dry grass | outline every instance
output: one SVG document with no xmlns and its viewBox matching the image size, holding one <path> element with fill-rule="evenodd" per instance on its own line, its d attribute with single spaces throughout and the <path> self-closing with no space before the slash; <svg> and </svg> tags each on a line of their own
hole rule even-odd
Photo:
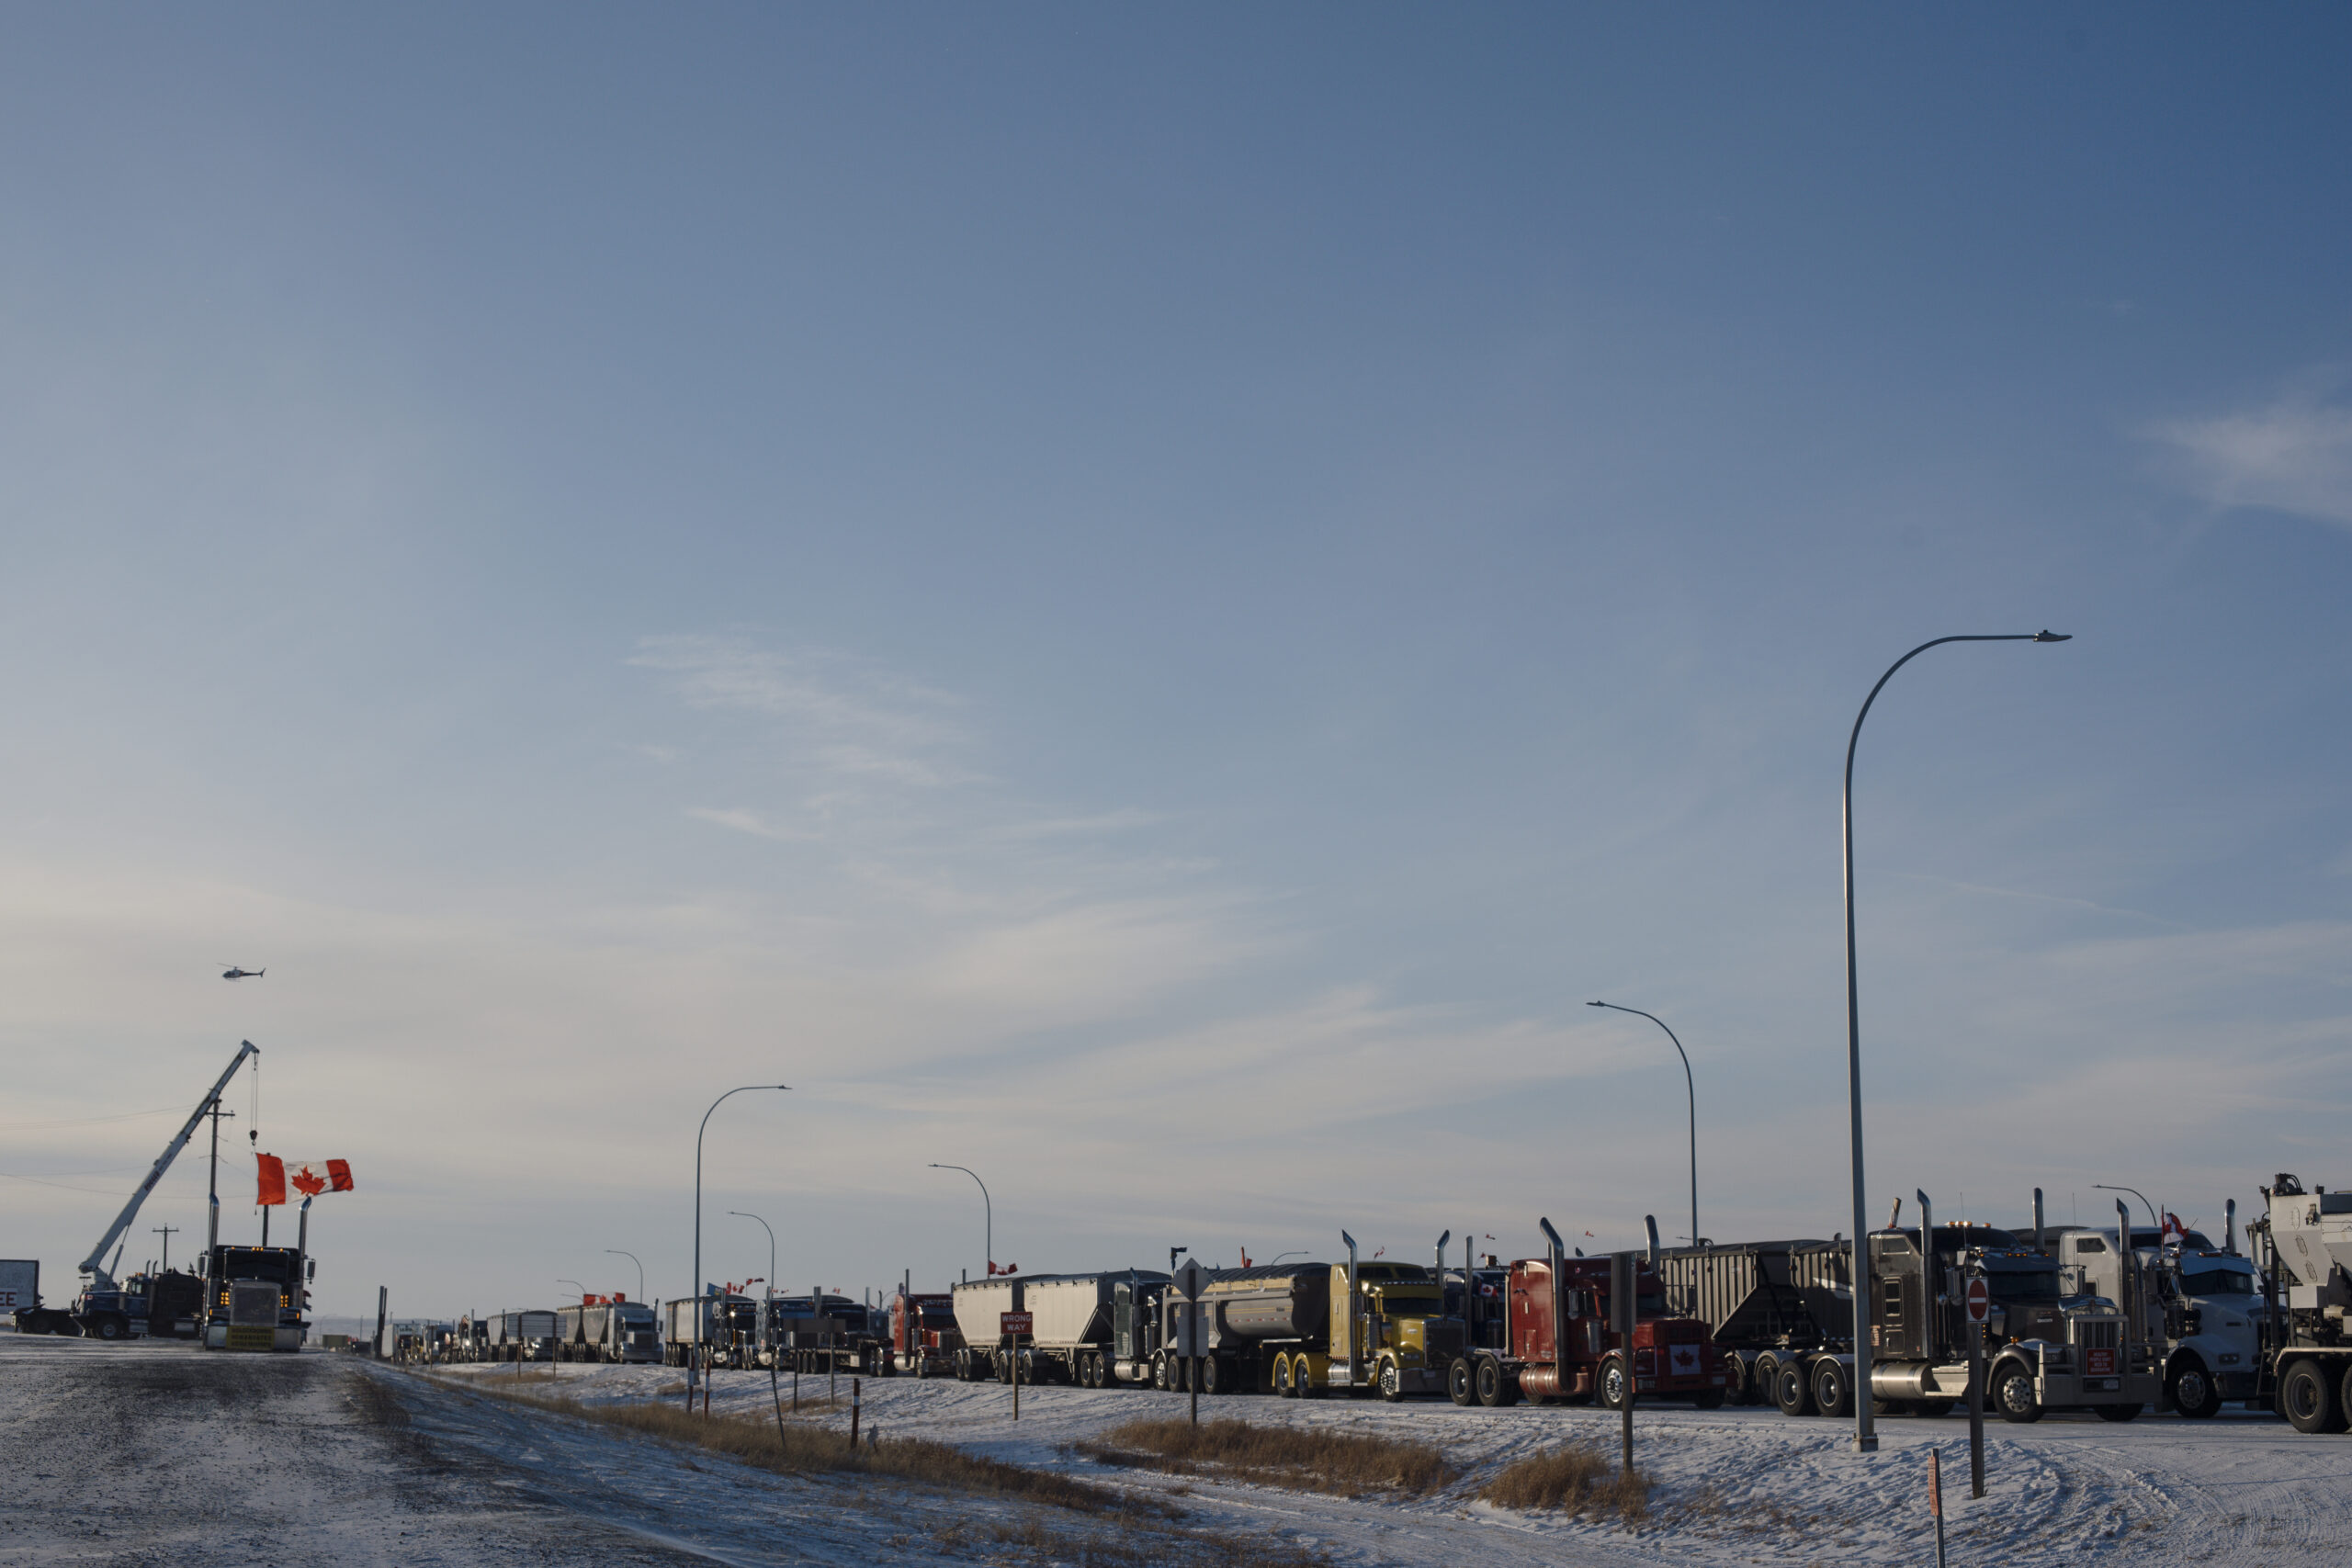
<svg viewBox="0 0 2352 1568">
<path fill-rule="evenodd" d="M 1637 1471 L 1622 1470 L 1616 1460 L 1597 1447 L 1573 1443 L 1515 1462 L 1503 1469 L 1478 1493 L 1479 1499 L 1505 1507 L 1522 1510 L 1555 1510 L 1572 1515 L 1613 1513 L 1626 1522 L 1639 1519 L 1646 1514 L 1651 1483 Z"/>
<path fill-rule="evenodd" d="M 1128 1422 L 1094 1439 L 1074 1445 L 1075 1450 L 1100 1461 L 1351 1496 L 1376 1490 L 1428 1495 L 1457 1479 L 1460 1471 L 1431 1445 L 1382 1437 L 1283 1425 L 1255 1426 L 1238 1419 L 1221 1419 L 1196 1426 L 1179 1418 L 1150 1418 Z"/>
<path fill-rule="evenodd" d="M 455 1386 L 684 1446 L 694 1447 L 780 1473 L 847 1473 L 888 1476 L 957 1491 L 984 1493 L 1087 1513 L 1130 1514 L 1148 1510 L 1166 1514 L 1171 1510 L 1100 1485 L 994 1461 L 933 1440 L 899 1438 L 852 1447 L 846 1433 L 788 1422 L 780 1433 L 772 1416 L 701 1416 L 667 1404 L 584 1404 L 573 1399 L 510 1390 L 501 1379 L 496 1385 L 470 1381 Z"/>
<path fill-rule="evenodd" d="M 932 1538 L 942 1553 L 963 1558 L 973 1547 L 1011 1548 L 1062 1568 L 1157 1568 L 1180 1562 L 1189 1568 L 1332 1568 L 1330 1558 L 1302 1547 L 1217 1532 L 1129 1532 L 1109 1537 L 1080 1536 L 1053 1529 L 1039 1517 L 1031 1516 L 1016 1521 L 957 1522 Z"/>
</svg>

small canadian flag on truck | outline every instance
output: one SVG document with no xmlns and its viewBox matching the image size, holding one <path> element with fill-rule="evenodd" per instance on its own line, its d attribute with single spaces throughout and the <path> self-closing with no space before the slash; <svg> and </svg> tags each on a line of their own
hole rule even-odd
<svg viewBox="0 0 2352 1568">
<path fill-rule="evenodd" d="M 348 1161 L 341 1159 L 290 1161 L 270 1154 L 259 1154 L 257 1204 L 263 1207 L 288 1203 L 289 1189 L 311 1198 L 326 1191 L 348 1191 L 355 1188 Z"/>
</svg>

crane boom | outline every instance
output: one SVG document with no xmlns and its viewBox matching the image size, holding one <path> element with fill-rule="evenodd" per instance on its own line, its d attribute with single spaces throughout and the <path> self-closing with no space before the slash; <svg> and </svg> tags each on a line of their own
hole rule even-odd
<svg viewBox="0 0 2352 1568">
<path fill-rule="evenodd" d="M 123 1236 L 136 1218 L 141 1205 L 196 1131 L 201 1120 L 216 1106 L 227 1084 L 248 1056 L 258 1055 L 258 1047 L 244 1040 L 231 1063 L 198 1104 L 175 1138 L 167 1145 L 113 1224 L 107 1228 L 78 1271 L 92 1278 L 93 1289 L 114 1290 L 119 1285 L 103 1262 L 107 1250 Z"/>
</svg>

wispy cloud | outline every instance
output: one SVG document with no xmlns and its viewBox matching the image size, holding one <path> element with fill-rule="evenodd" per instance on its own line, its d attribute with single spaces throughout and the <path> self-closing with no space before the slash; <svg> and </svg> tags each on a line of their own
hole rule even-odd
<svg viewBox="0 0 2352 1568">
<path fill-rule="evenodd" d="M 2186 462 L 2190 486 L 2216 506 L 2265 508 L 2352 527 L 2352 407 L 2337 395 L 2344 378 L 2335 375 L 2313 379 L 2267 405 L 2213 417 L 2167 422 L 2150 432 Z"/>
<path fill-rule="evenodd" d="M 719 809 L 705 807 L 691 807 L 685 812 L 688 817 L 755 836 L 786 841 L 805 841 L 815 836 L 773 824 L 755 812 L 743 809 Z"/>
</svg>

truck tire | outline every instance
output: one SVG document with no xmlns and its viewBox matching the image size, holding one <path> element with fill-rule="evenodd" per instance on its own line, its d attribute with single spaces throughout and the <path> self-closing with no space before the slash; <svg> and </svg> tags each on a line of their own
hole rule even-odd
<svg viewBox="0 0 2352 1568">
<path fill-rule="evenodd" d="M 1468 1358 L 1456 1358 L 1449 1364 L 1447 1380 L 1449 1395 L 1457 1406 L 1466 1407 L 1476 1404 L 1477 1396 L 1476 1371 Z"/>
<path fill-rule="evenodd" d="M 1199 1359 L 1195 1364 L 1201 1393 L 1211 1396 L 1232 1392 L 1232 1380 L 1220 1358 L 1212 1356 Z"/>
<path fill-rule="evenodd" d="M 1773 1402 L 1784 1416 L 1794 1417 L 1815 1414 L 1811 1380 L 1803 1363 L 1794 1359 L 1783 1362 L 1776 1360 L 1771 1363 L 1771 1390 Z"/>
<path fill-rule="evenodd" d="M 1292 1375 L 1296 1397 L 1302 1400 L 1314 1400 L 1320 1397 L 1321 1392 L 1317 1385 L 1313 1362 L 1305 1354 L 1294 1358 Z"/>
<path fill-rule="evenodd" d="M 1814 1404 L 1820 1415 L 1835 1419 L 1842 1419 L 1854 1415 L 1851 1378 L 1845 1366 L 1833 1357 L 1824 1357 L 1815 1363 L 1811 1380 Z"/>
<path fill-rule="evenodd" d="M 1622 1352 L 1610 1352 L 1600 1363 L 1595 1379 L 1596 1403 L 1611 1411 L 1621 1411 L 1628 1395 L 1630 1382 L 1624 1359 Z"/>
<path fill-rule="evenodd" d="M 2329 1370 L 2315 1359 L 2304 1358 L 2293 1361 L 2280 1379 L 2277 1400 L 2278 1412 L 2299 1432 L 2312 1434 L 2343 1431 L 2346 1426 L 2345 1413 Z"/>
<path fill-rule="evenodd" d="M 2192 1419 L 2208 1419 L 2219 1414 L 2222 1402 L 2216 1382 L 2201 1362 L 2192 1358 L 2184 1361 L 2173 1373 L 2166 1389 L 2168 1400 L 2182 1417 Z"/>
<path fill-rule="evenodd" d="M 106 1341 L 119 1341 L 129 1337 L 128 1322 L 119 1315 L 108 1313 L 96 1314 L 89 1323 L 87 1332 L 91 1337 Z"/>
<path fill-rule="evenodd" d="M 2094 1407 L 2098 1416 L 2103 1419 L 2117 1424 L 2127 1423 L 2135 1419 L 2142 1412 L 2143 1405 L 2139 1404 L 2103 1404 Z"/>
<path fill-rule="evenodd" d="M 1385 1359 L 1378 1364 L 1376 1380 L 1379 1395 L 1385 1403 L 1400 1403 L 1405 1397 L 1399 1368 L 1394 1360 Z"/>
<path fill-rule="evenodd" d="M 1489 1357 L 1479 1359 L 1476 1371 L 1476 1395 L 1480 1405 L 1491 1408 L 1510 1407 L 1518 1402 L 1520 1392 L 1516 1382 L 1496 1358 Z"/>
<path fill-rule="evenodd" d="M 2012 1363 L 1996 1370 L 1991 1379 L 1988 1404 L 2004 1420 L 2016 1424 L 2030 1424 L 2040 1420 L 2043 1413 L 2030 1371 L 2021 1364 Z"/>
</svg>

